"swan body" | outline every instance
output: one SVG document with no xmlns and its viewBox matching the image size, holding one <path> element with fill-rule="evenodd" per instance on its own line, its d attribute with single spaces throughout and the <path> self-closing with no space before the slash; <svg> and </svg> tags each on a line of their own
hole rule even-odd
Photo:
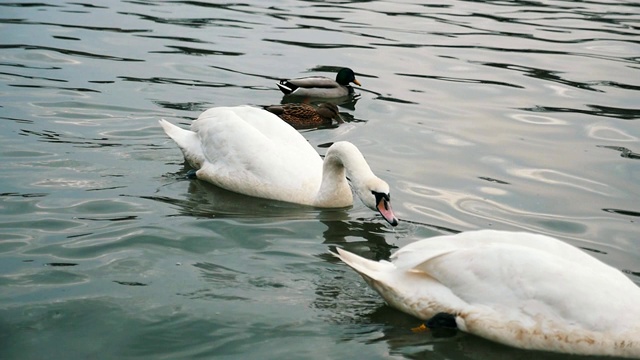
<svg viewBox="0 0 640 360">
<path fill-rule="evenodd" d="M 356 193 L 367 207 L 379 212 L 392 225 L 397 225 L 397 219 L 391 209 L 388 184 L 374 175 L 366 161 L 356 146 L 348 142 L 336 142 L 327 151 L 324 161 L 300 133 L 273 114 L 265 110 L 248 106 L 220 107 L 208 109 L 193 122 L 190 130 L 183 129 L 164 120 L 159 121 L 167 135 L 175 141 L 187 161 L 196 171 L 197 178 L 231 191 L 251 196 L 325 208 L 338 208 L 352 205 L 353 199 L 351 188 L 346 177 L 348 176 Z"/>
<path fill-rule="evenodd" d="M 353 89 L 350 85 L 351 82 L 360 86 L 360 82 L 355 77 L 353 70 L 346 68 L 342 68 L 337 74 L 335 80 L 321 76 L 314 76 L 281 80 L 277 85 L 280 90 L 286 95 L 309 97 L 316 98 L 338 98 L 347 96 L 353 94 Z"/>
<path fill-rule="evenodd" d="M 430 319 L 439 313 L 451 314 L 460 330 L 501 343 L 519 348 L 589 355 L 601 355 L 640 358 L 640 288 L 621 272 L 574 247 L 552 237 L 528 233 L 487 230 L 481 230 L 424 239 L 405 246 L 391 256 L 391 261 L 374 262 L 341 249 L 335 255 L 356 271 L 393 307 L 424 320 Z"/>
<path fill-rule="evenodd" d="M 317 107 L 309 104 L 301 103 L 288 103 L 281 105 L 272 105 L 264 107 L 264 109 L 276 115 L 296 129 L 308 129 L 332 125 L 334 118 L 339 124 L 344 122 L 340 116 L 339 111 L 336 105 L 331 103 L 320 103 Z"/>
</svg>

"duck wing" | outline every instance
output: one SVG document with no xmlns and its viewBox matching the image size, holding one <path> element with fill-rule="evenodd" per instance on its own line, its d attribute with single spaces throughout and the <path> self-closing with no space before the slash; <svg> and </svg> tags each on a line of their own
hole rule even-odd
<svg viewBox="0 0 640 360">
<path fill-rule="evenodd" d="M 295 87 L 310 88 L 335 88 L 340 86 L 335 80 L 327 77 L 319 76 L 309 76 L 311 77 L 306 77 L 284 80 L 279 83 L 283 84 L 287 83 L 295 85 Z"/>
</svg>

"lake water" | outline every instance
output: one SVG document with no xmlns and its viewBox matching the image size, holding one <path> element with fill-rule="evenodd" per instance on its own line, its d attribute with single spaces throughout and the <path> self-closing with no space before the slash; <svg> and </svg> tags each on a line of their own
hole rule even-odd
<svg viewBox="0 0 640 360">
<path fill-rule="evenodd" d="M 282 1 L 250 1 L 223 4 L 201 1 L 62 1 L 0 2 L 0 359 L 155 358 L 333 358 L 538 359 L 542 354 L 511 349 L 468 335 L 445 338 L 410 331 L 421 322 L 388 307 L 356 274 L 327 254 L 331 246 L 338 245 L 372 258 L 386 258 L 395 248 L 437 234 L 484 228 L 532 231 L 551 235 L 584 249 L 640 283 L 640 7 L 633 1 Z M 182 155 L 157 124 L 161 117 L 185 127 L 207 107 L 247 104 L 266 105 L 284 101 L 275 84 L 278 79 L 316 74 L 331 76 L 342 66 L 353 68 L 362 84 L 358 101 L 340 110 L 348 122 L 339 127 L 302 132 L 313 146 L 346 139 L 359 146 L 375 172 L 392 187 L 392 204 L 401 224 L 394 230 L 357 200 L 351 209 L 322 210 L 240 196 L 185 177 Z"/>
</svg>

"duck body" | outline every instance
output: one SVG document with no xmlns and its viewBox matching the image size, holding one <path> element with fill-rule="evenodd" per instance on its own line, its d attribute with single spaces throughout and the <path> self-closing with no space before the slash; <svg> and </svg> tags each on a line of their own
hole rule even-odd
<svg viewBox="0 0 640 360">
<path fill-rule="evenodd" d="M 351 82 L 360 86 L 360 82 L 355 78 L 355 74 L 350 68 L 342 68 L 337 74 L 335 80 L 321 76 L 314 76 L 291 79 L 285 79 L 277 83 L 278 88 L 286 95 L 316 98 L 338 98 L 348 96 L 354 93 L 353 89 L 350 85 Z"/>
<path fill-rule="evenodd" d="M 338 248 L 336 255 L 357 272 L 393 307 L 426 321 L 441 313 L 451 314 L 460 330 L 500 343 L 518 348 L 588 355 L 601 355 L 640 358 L 640 288 L 621 272 L 569 244 L 548 236 L 519 232 L 482 230 L 424 239 L 403 247 L 391 256 L 391 261 L 373 262 Z"/>
<path fill-rule="evenodd" d="M 342 123 L 343 121 L 335 104 L 327 103 L 322 103 L 315 107 L 313 105 L 301 103 L 289 103 L 280 105 L 272 105 L 264 107 L 264 109 L 276 115 L 296 129 L 307 129 L 333 125 L 333 119 L 338 123 Z"/>
<path fill-rule="evenodd" d="M 248 106 L 211 108 L 200 115 L 192 124 L 190 130 L 183 129 L 164 120 L 160 120 L 163 129 L 178 145 L 187 161 L 196 171 L 197 178 L 231 191 L 251 196 L 325 208 L 347 207 L 353 204 L 352 190 L 345 176 L 349 175 L 356 193 L 368 207 L 379 212 L 393 225 L 398 224 L 390 206 L 388 184 L 373 174 L 361 153 L 352 143 L 338 142 L 329 147 L 324 161 L 302 135 L 275 115 L 265 110 Z"/>
</svg>

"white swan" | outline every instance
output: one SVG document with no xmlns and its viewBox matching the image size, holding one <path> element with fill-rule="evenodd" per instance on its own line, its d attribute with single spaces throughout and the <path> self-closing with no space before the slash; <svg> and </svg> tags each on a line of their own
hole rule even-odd
<svg viewBox="0 0 640 360">
<path fill-rule="evenodd" d="M 275 115 L 265 110 L 248 106 L 210 108 L 203 113 L 191 124 L 191 130 L 186 130 L 160 119 L 163 129 L 179 146 L 190 165 L 196 169 L 197 178 L 231 191 L 252 196 L 326 208 L 346 207 L 352 205 L 353 198 L 347 175 L 356 193 L 367 207 L 379 212 L 392 226 L 397 225 L 397 219 L 391 209 L 388 184 L 375 176 L 357 147 L 348 142 L 336 142 L 327 151 L 324 162 L 320 156 L 299 132 Z"/>
<path fill-rule="evenodd" d="M 338 248 L 336 255 L 357 272 L 393 307 L 424 320 L 432 319 L 431 324 L 448 317 L 453 325 L 463 331 L 514 347 L 586 355 L 602 355 L 640 358 L 640 288 L 621 272 L 574 247 L 552 237 L 527 233 L 487 230 L 482 230 L 424 239 L 403 247 L 391 256 L 391 261 L 373 262 Z"/>
</svg>

